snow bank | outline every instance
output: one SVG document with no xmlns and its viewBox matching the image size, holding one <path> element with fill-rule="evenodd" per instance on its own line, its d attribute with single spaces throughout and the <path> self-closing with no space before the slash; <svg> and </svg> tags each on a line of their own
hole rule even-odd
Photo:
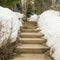
<svg viewBox="0 0 60 60">
<path fill-rule="evenodd" d="M 37 21 L 38 19 L 38 15 L 34 14 L 29 18 L 29 21 Z"/>
<path fill-rule="evenodd" d="M 17 15 L 12 11 L 10 9 L 6 8 L 4 8 L 0 6 L 0 45 L 1 47 L 4 40 L 8 41 L 8 39 L 9 39 L 11 43 L 16 41 L 16 40 L 20 26 L 21 23 L 20 22 L 18 19 Z"/>
<path fill-rule="evenodd" d="M 20 22 L 20 26 L 22 26 L 22 21 L 23 23 L 22 19 L 24 18 L 24 14 L 18 13 L 20 12 L 15 12 L 15 13 L 17 16 Z"/>
<path fill-rule="evenodd" d="M 52 58 L 53 56 L 55 60 L 60 60 L 60 56 L 59 58 L 60 54 L 60 27 L 59 29 L 60 25 L 60 12 L 52 10 L 48 10 L 44 12 L 40 15 L 38 22 L 38 25 L 39 27 L 45 35 L 45 38 L 47 38 L 47 44 L 50 48 L 51 47 L 50 53 L 52 53 Z M 54 50 L 54 53 L 51 52 Z"/>
<path fill-rule="evenodd" d="M 24 16 L 25 15 L 18 12 L 15 12 L 15 13 L 18 17 L 18 18 L 22 19 Z"/>
</svg>

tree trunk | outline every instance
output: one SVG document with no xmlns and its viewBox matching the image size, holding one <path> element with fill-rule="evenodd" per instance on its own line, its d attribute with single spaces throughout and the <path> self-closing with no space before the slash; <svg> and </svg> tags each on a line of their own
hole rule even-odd
<svg viewBox="0 0 60 60">
<path fill-rule="evenodd" d="M 25 18 L 26 20 L 29 15 L 31 9 L 30 6 L 31 8 L 30 3 L 31 5 L 30 1 L 32 0 L 21 0 L 23 8 L 23 13 L 25 14 Z"/>
</svg>

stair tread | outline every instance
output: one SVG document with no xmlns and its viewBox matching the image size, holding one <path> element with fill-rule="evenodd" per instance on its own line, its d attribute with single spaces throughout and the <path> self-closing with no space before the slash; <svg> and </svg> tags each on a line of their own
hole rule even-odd
<svg viewBox="0 0 60 60">
<path fill-rule="evenodd" d="M 37 22 L 33 21 L 28 21 L 24 23 L 23 24 L 24 29 L 25 28 L 30 28 L 28 29 L 33 28 L 31 29 L 37 28 Z"/>
<path fill-rule="evenodd" d="M 13 57 L 15 58 L 11 60 L 53 60 L 51 57 L 45 54 L 21 54 L 15 57 Z"/>
<path fill-rule="evenodd" d="M 26 49 L 49 49 L 49 47 L 43 45 L 37 44 L 22 44 L 22 45 L 17 47 L 17 48 Z"/>
<path fill-rule="evenodd" d="M 44 35 L 44 34 L 40 32 L 38 33 L 29 33 L 21 32 L 21 35 Z"/>
<path fill-rule="evenodd" d="M 27 29 L 21 28 L 21 31 L 26 32 L 37 32 L 41 30 L 38 28 L 31 29 Z"/>
<path fill-rule="evenodd" d="M 44 36 L 44 34 L 40 32 L 38 33 L 24 33 L 26 32 L 22 33 L 24 32 L 20 33 L 20 37 L 25 38 L 42 38 L 40 37 Z"/>
<path fill-rule="evenodd" d="M 21 38 L 19 39 L 22 44 L 41 44 L 46 43 L 47 39 L 41 38 Z"/>
<path fill-rule="evenodd" d="M 41 38 L 20 38 L 20 40 L 45 40 L 47 39 Z"/>
</svg>

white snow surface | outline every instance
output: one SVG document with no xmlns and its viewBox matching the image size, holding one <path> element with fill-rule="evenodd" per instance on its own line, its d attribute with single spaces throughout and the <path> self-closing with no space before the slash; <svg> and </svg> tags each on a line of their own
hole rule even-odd
<svg viewBox="0 0 60 60">
<path fill-rule="evenodd" d="M 47 43 L 46 44 L 50 47 L 51 47 L 50 53 L 52 53 L 52 57 L 56 60 L 60 60 L 60 12 L 52 10 L 46 10 L 48 11 L 44 11 L 39 17 L 38 24 L 39 27 L 45 35 L 45 38 L 47 38 Z M 51 52 L 54 50 L 54 53 Z"/>
<path fill-rule="evenodd" d="M 19 21 L 17 15 L 11 10 L 7 8 L 4 8 L 0 6 L 0 46 L 2 46 L 3 41 L 6 40 L 8 41 L 9 38 L 11 43 L 15 42 L 18 34 L 18 30 L 19 32 L 21 22 Z"/>
<path fill-rule="evenodd" d="M 22 26 L 22 21 L 23 23 L 22 19 L 24 18 L 24 14 L 18 13 L 20 12 L 15 12 L 15 13 L 20 21 L 20 26 Z"/>
</svg>

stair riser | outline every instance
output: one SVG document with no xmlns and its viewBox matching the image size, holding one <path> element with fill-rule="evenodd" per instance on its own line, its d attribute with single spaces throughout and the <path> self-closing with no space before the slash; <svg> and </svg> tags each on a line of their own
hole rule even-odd
<svg viewBox="0 0 60 60">
<path fill-rule="evenodd" d="M 37 41 L 33 40 L 21 40 L 19 41 L 23 44 L 41 44 L 46 43 L 46 39 L 45 41 L 40 40 L 42 41 L 36 40 Z"/>
<path fill-rule="evenodd" d="M 47 51 L 47 49 L 17 49 L 19 53 L 43 53 Z"/>
<path fill-rule="evenodd" d="M 21 30 L 21 32 L 27 32 L 25 33 L 31 32 L 35 32 L 33 33 L 37 32 L 36 33 L 40 31 L 38 30 Z"/>
<path fill-rule="evenodd" d="M 20 35 L 21 38 L 40 38 L 44 36 L 43 34 L 41 35 Z"/>
</svg>

